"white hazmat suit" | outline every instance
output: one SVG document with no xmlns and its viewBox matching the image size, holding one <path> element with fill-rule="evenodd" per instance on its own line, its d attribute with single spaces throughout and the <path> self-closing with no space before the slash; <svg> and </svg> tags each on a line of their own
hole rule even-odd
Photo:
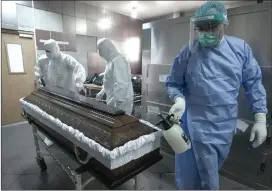
<svg viewBox="0 0 272 191">
<path fill-rule="evenodd" d="M 130 66 L 125 57 L 120 54 L 114 44 L 108 39 L 102 38 L 97 43 L 97 48 L 99 51 L 99 55 L 107 61 L 103 83 L 103 88 L 97 95 L 97 99 L 101 99 L 106 92 L 106 99 L 107 105 L 112 106 L 116 108 L 125 111 L 127 115 L 132 113 L 133 106 L 134 94 L 131 79 L 131 70 Z"/>
<path fill-rule="evenodd" d="M 47 71 L 49 85 L 52 86 L 58 87 L 77 93 L 83 90 L 83 84 L 86 79 L 85 68 L 72 57 L 69 55 L 65 54 L 61 52 L 58 45 L 56 41 L 52 39 L 47 40 L 44 45 L 45 46 L 46 54 L 49 60 L 48 73 Z"/>
<path fill-rule="evenodd" d="M 42 55 L 42 56 L 38 58 L 37 62 L 34 68 L 35 68 L 35 75 L 39 83 L 43 86 L 42 82 L 40 81 L 43 79 L 45 86 L 48 85 L 48 80 L 47 73 L 48 69 L 49 61 L 48 57 L 46 55 Z M 49 148 L 53 143 L 46 137 L 44 137 L 44 135 L 40 134 L 41 137 L 43 137 L 44 142 Z"/>
<path fill-rule="evenodd" d="M 38 57 L 37 63 L 35 67 L 35 75 L 40 84 L 41 84 L 41 79 L 43 79 L 45 83 L 45 85 L 48 84 L 47 72 L 48 70 L 49 60 L 47 56 L 46 55 L 42 55 L 39 59 Z"/>
</svg>

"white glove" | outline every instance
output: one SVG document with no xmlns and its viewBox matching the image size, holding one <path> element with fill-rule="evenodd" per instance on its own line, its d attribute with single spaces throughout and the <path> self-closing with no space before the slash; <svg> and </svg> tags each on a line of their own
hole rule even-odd
<svg viewBox="0 0 272 191">
<path fill-rule="evenodd" d="M 83 86 L 79 83 L 76 83 L 76 89 L 78 93 L 82 90 L 83 90 Z"/>
<path fill-rule="evenodd" d="M 257 113 L 254 115 L 255 121 L 255 123 L 253 127 L 252 128 L 250 138 L 250 142 L 252 142 L 255 138 L 255 140 L 252 145 L 253 148 L 256 148 L 260 146 L 265 140 L 267 135 L 266 120 L 266 114 L 264 113 Z"/>
<path fill-rule="evenodd" d="M 178 123 L 182 116 L 185 110 L 185 102 L 184 98 L 178 97 L 175 99 L 175 103 L 171 108 L 169 112 L 169 115 L 174 114 L 174 122 Z"/>
<path fill-rule="evenodd" d="M 104 93 L 105 95 L 104 89 L 102 89 L 96 96 L 96 101 L 99 101 L 103 99 Z"/>
</svg>

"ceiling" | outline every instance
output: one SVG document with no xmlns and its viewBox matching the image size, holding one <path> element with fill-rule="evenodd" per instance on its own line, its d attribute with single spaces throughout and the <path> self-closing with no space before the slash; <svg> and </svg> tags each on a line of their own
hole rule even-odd
<svg viewBox="0 0 272 191">
<path fill-rule="evenodd" d="M 81 1 L 88 4 L 99 7 L 104 8 L 111 11 L 125 15 L 131 16 L 133 8 L 134 6 L 135 8 L 135 12 L 137 12 L 137 19 L 146 20 L 148 20 L 166 15 L 177 12 L 191 12 L 202 5 L 205 1 Z M 226 6 L 227 8 L 235 4 L 241 4 L 241 2 L 247 4 L 251 2 L 252 4 L 252 1 L 247 1 L 243 0 L 245 1 L 222 1 Z"/>
</svg>

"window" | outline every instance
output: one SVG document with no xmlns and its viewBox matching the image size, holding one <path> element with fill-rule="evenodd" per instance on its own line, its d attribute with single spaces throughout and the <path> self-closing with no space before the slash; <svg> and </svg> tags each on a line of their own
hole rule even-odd
<svg viewBox="0 0 272 191">
<path fill-rule="evenodd" d="M 8 62 L 9 72 L 12 73 L 18 74 L 19 73 L 25 73 L 24 69 L 23 56 L 22 50 L 22 46 L 21 44 L 7 43 L 6 44 L 6 51 Z"/>
</svg>

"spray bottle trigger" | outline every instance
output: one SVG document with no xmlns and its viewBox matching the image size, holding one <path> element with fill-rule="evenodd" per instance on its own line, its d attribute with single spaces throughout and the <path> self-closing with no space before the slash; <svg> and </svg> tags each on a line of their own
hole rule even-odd
<svg viewBox="0 0 272 191">
<path fill-rule="evenodd" d="M 155 125 L 157 126 L 161 125 L 163 122 L 163 120 L 161 120 Z"/>
<path fill-rule="evenodd" d="M 174 114 L 171 114 L 167 116 L 166 119 L 167 120 L 171 121 L 171 118 L 174 117 Z"/>
<path fill-rule="evenodd" d="M 159 123 L 158 124 L 163 126 L 163 129 L 166 130 L 170 129 L 173 125 L 173 123 L 169 120 L 169 116 L 166 117 L 166 119 L 160 114 L 157 115 L 161 118 L 161 119 Z"/>
</svg>

